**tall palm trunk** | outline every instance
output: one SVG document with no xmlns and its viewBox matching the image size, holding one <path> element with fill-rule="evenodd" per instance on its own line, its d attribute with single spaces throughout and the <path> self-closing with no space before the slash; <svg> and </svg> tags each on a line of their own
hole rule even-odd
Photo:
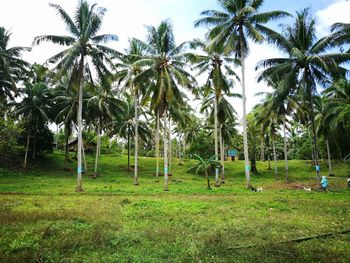
<svg viewBox="0 0 350 263">
<path fill-rule="evenodd" d="M 313 137 L 314 156 L 315 162 L 316 172 L 316 176 L 317 180 L 320 180 L 320 169 L 318 157 L 317 139 L 316 127 L 315 124 L 314 111 L 313 98 L 311 92 L 310 93 L 311 97 L 310 101 L 311 103 L 310 107 L 311 106 L 310 114 L 312 127 Z"/>
<path fill-rule="evenodd" d="M 214 101 L 214 135 L 215 153 L 215 160 L 218 161 L 218 134 L 217 130 L 218 126 L 218 117 L 217 119 L 218 110 L 217 106 L 218 100 L 216 93 L 215 92 Z M 215 187 L 219 187 L 220 186 L 219 175 L 219 169 L 217 168 L 215 168 Z"/>
<path fill-rule="evenodd" d="M 80 63 L 79 68 L 79 75 L 80 79 L 79 88 L 78 109 L 77 123 L 78 129 L 78 147 L 77 151 L 78 151 L 77 155 L 78 159 L 77 178 L 77 184 L 76 191 L 79 192 L 83 191 L 82 184 L 82 169 L 83 171 L 82 164 L 82 146 L 83 148 L 82 141 L 82 131 L 83 127 L 82 126 L 82 113 L 83 95 L 84 75 L 84 71 L 83 73 L 84 67 L 84 55 L 81 55 Z"/>
<path fill-rule="evenodd" d="M 224 183 L 225 178 L 224 173 L 224 165 L 225 167 L 224 160 L 224 149 L 222 133 L 222 125 L 220 125 L 219 136 L 220 136 L 219 140 L 220 138 L 220 152 L 221 168 L 221 183 Z"/>
<path fill-rule="evenodd" d="M 265 148 L 264 150 L 265 146 L 264 143 L 264 139 L 262 136 L 260 143 L 260 155 L 261 161 L 265 161 Z"/>
<path fill-rule="evenodd" d="M 128 143 L 127 141 L 128 153 L 128 166 L 127 171 L 130 172 L 130 132 L 128 131 L 127 139 Z"/>
<path fill-rule="evenodd" d="M 68 146 L 69 140 L 69 136 L 68 129 L 69 129 L 67 124 L 65 124 L 65 154 L 64 169 L 66 170 L 70 169 L 68 168 L 69 152 L 69 144 Z"/>
<path fill-rule="evenodd" d="M 135 90 L 134 104 L 135 110 L 135 121 L 134 119 L 135 127 L 135 137 L 134 141 L 135 145 L 135 151 L 134 170 L 134 185 L 138 185 L 139 184 L 138 181 L 138 95 L 136 87 Z"/>
<path fill-rule="evenodd" d="M 249 161 L 248 144 L 247 132 L 246 113 L 246 105 L 245 84 L 245 56 L 244 51 L 243 30 L 244 29 L 240 28 L 240 49 L 241 47 L 240 56 L 241 64 L 242 84 L 242 92 L 243 112 L 243 137 L 245 165 L 246 185 L 247 189 L 252 187 L 251 183 L 250 174 L 250 165 Z"/>
<path fill-rule="evenodd" d="M 277 179 L 278 175 L 277 160 L 276 150 L 275 143 L 275 138 L 273 134 L 272 139 L 273 150 L 274 162 L 274 169 L 275 179 Z"/>
<path fill-rule="evenodd" d="M 172 145 L 171 130 L 171 124 L 170 111 L 169 114 L 169 132 L 168 130 L 169 138 L 169 173 L 171 173 L 172 161 Z"/>
<path fill-rule="evenodd" d="M 86 173 L 88 169 L 87 168 L 86 156 L 85 153 L 84 142 L 82 142 L 82 154 L 84 165 L 84 172 Z"/>
<path fill-rule="evenodd" d="M 286 116 L 284 116 L 283 121 L 283 125 L 284 141 L 284 147 L 285 163 L 286 181 L 287 183 L 289 178 L 288 173 L 288 162 L 287 143 L 286 126 Z"/>
<path fill-rule="evenodd" d="M 158 182 L 159 172 L 159 153 L 160 139 L 159 132 L 160 126 L 160 122 L 159 109 L 157 109 L 156 118 L 156 135 L 155 133 L 156 139 L 156 171 L 156 179 Z"/>
<path fill-rule="evenodd" d="M 164 124 L 163 141 L 164 139 L 164 191 L 168 191 L 168 155 L 167 134 L 167 110 L 165 109 L 163 118 Z"/>
<path fill-rule="evenodd" d="M 95 162 L 94 173 L 94 177 L 97 177 L 98 163 L 99 154 L 100 142 L 101 126 L 101 119 L 100 121 L 99 119 L 96 133 L 97 135 L 97 142 L 96 149 Z"/>
<path fill-rule="evenodd" d="M 328 161 L 329 175 L 333 174 L 332 170 L 331 159 L 329 144 L 329 140 L 327 138 L 326 140 L 327 151 Z"/>
<path fill-rule="evenodd" d="M 34 134 L 33 139 L 33 149 L 32 156 L 32 160 L 35 160 L 36 156 L 36 137 Z"/>
<path fill-rule="evenodd" d="M 26 168 L 27 162 L 28 153 L 29 149 L 30 137 L 30 131 L 27 136 L 27 140 L 25 154 L 23 167 Z"/>
</svg>

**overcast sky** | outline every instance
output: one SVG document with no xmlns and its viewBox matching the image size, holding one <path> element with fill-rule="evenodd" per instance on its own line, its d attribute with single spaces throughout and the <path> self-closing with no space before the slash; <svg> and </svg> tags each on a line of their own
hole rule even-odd
<svg viewBox="0 0 350 263">
<path fill-rule="evenodd" d="M 220 9 L 215 0 L 98 0 L 90 0 L 89 3 L 95 3 L 107 9 L 101 33 L 112 33 L 118 35 L 119 41 L 111 46 L 121 51 L 127 48 L 128 38 L 135 37 L 144 40 L 146 33 L 144 25 L 158 25 L 162 19 L 170 19 L 173 23 L 175 36 L 178 43 L 195 38 L 202 38 L 206 31 L 205 27 L 201 29 L 193 28 L 193 22 L 198 19 L 201 11 L 209 9 Z M 46 34 L 62 35 L 66 34 L 64 25 L 53 9 L 49 7 L 48 3 L 60 4 L 71 16 L 79 1 L 71 0 L 1 0 L 0 17 L 0 26 L 3 26 L 12 33 L 10 46 L 30 46 L 35 36 Z M 320 37 L 329 33 L 329 26 L 336 22 L 350 22 L 350 2 L 343 0 L 266 0 L 262 11 L 275 10 L 283 10 L 295 14 L 295 10 L 300 10 L 306 7 L 310 7 L 313 15 L 317 20 L 317 29 Z M 258 92 L 270 90 L 263 84 L 257 84 L 255 80 L 257 74 L 254 70 L 255 65 L 260 60 L 281 55 L 277 49 L 269 45 L 252 45 L 250 55 L 246 62 L 247 70 L 247 106 L 249 111 L 260 99 L 253 95 Z M 62 48 L 47 44 L 42 44 L 33 48 L 32 52 L 24 54 L 24 58 L 30 62 L 43 63 Z M 239 115 L 241 115 L 242 107 L 240 100 L 231 100 Z M 292 20 L 281 20 L 269 26 L 277 28 L 279 23 L 292 22 Z M 241 88 L 237 84 L 231 91 L 240 94 Z"/>
</svg>

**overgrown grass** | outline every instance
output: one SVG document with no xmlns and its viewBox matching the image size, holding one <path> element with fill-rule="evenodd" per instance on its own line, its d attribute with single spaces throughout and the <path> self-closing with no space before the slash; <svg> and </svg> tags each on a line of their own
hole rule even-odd
<svg viewBox="0 0 350 263">
<path fill-rule="evenodd" d="M 252 192 L 245 189 L 243 162 L 226 162 L 226 181 L 224 185 L 211 191 L 207 190 L 203 176 L 185 173 L 192 163 L 188 161 L 182 166 L 174 159 L 169 192 L 163 192 L 163 178 L 155 182 L 154 172 L 155 160 L 151 158 L 140 158 L 140 186 L 132 185 L 132 172 L 127 172 L 126 156 L 102 156 L 100 164 L 101 177 L 92 180 L 90 170 L 83 178 L 84 193 L 75 193 L 75 163 L 71 163 L 72 171 L 63 171 L 63 153 L 56 153 L 31 165 L 27 171 L 11 171 L 0 168 L 0 262 L 282 262 L 350 262 L 350 235 L 346 234 L 296 243 L 278 243 L 285 240 L 317 234 L 350 229 L 350 192 L 346 187 L 346 178 L 350 173 L 350 166 L 340 162 L 334 163 L 334 174 L 342 179 L 330 179 L 330 192 L 304 191 L 300 187 L 318 187 L 313 166 L 308 161 L 290 161 L 290 183 L 285 185 L 283 176 L 284 162 L 278 162 L 280 179 L 276 181 L 271 170 L 267 170 L 267 162 L 258 162 L 259 175 L 252 177 L 253 186 L 263 186 L 264 191 L 260 193 Z M 257 247 L 236 249 L 236 246 L 257 244 Z M 93 167 L 93 156 L 88 156 L 89 169 Z M 321 170 L 326 171 L 324 164 Z"/>
</svg>

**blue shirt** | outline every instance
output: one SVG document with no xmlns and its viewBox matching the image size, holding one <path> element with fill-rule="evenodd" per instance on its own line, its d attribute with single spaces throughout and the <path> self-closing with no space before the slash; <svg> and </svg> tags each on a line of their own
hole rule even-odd
<svg viewBox="0 0 350 263">
<path fill-rule="evenodd" d="M 323 178 L 321 182 L 321 184 L 323 188 L 327 188 L 328 184 L 328 180 L 325 178 Z"/>
</svg>

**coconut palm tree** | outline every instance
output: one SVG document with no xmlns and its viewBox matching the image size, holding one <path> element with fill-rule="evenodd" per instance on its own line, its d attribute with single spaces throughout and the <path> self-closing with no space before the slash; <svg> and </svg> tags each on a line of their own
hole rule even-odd
<svg viewBox="0 0 350 263">
<path fill-rule="evenodd" d="M 194 69 L 198 71 L 198 76 L 204 73 L 209 74 L 204 88 L 212 87 L 214 96 L 212 98 L 214 106 L 213 105 L 214 113 L 214 137 L 215 153 L 216 159 L 219 156 L 218 149 L 218 104 L 221 99 L 223 93 L 229 94 L 231 81 L 228 79 L 234 77 L 238 79 L 236 73 L 229 67 L 238 64 L 238 61 L 224 55 L 222 46 L 218 45 L 209 49 L 206 42 L 197 39 L 189 43 L 192 49 L 200 49 L 200 51 L 206 55 L 187 54 L 188 57 L 193 64 L 195 64 Z M 219 170 L 215 170 L 215 186 L 220 187 L 219 174 Z M 223 165 L 222 146 L 222 140 L 220 136 L 220 153 L 222 165 Z M 223 170 L 222 171 L 222 178 L 224 177 Z M 209 94 L 205 94 L 207 97 Z"/>
<path fill-rule="evenodd" d="M 7 98 L 13 99 L 13 94 L 17 92 L 16 83 L 21 80 L 25 80 L 28 74 L 30 69 L 30 65 L 28 63 L 21 59 L 21 53 L 24 51 L 30 51 L 30 48 L 22 47 L 8 47 L 11 35 L 4 27 L 0 27 L 0 99 L 1 104 L 4 104 Z"/>
<path fill-rule="evenodd" d="M 266 77 L 282 79 L 279 83 L 279 88 L 281 96 L 286 96 L 291 93 L 298 91 L 310 105 L 310 117 L 313 136 L 313 144 L 315 156 L 316 170 L 316 176 L 320 179 L 320 170 L 318 160 L 317 138 L 314 114 L 314 104 L 313 99 L 317 91 L 317 85 L 326 86 L 331 82 L 333 76 L 345 71 L 338 65 L 350 59 L 350 54 L 336 53 L 326 53 L 329 42 L 328 38 L 317 40 L 315 26 L 316 21 L 309 15 L 309 10 L 305 9 L 297 13 L 295 21 L 292 25 L 285 25 L 285 29 L 282 34 L 266 28 L 263 30 L 268 36 L 268 40 L 276 45 L 288 56 L 283 58 L 274 58 L 265 60 L 259 63 L 257 68 L 265 68 L 260 77 Z"/>
<path fill-rule="evenodd" d="M 24 160 L 23 167 L 26 168 L 30 141 L 31 137 L 33 138 L 33 160 L 35 157 L 36 133 L 40 126 L 45 125 L 49 119 L 48 114 L 50 110 L 49 104 L 50 98 L 50 93 L 48 87 L 44 81 L 26 81 L 25 86 L 21 92 L 23 98 L 19 103 L 15 103 L 16 107 L 16 115 L 22 117 L 26 121 L 27 131 L 27 141 L 25 151 L 25 155 Z"/>
<path fill-rule="evenodd" d="M 156 112 L 157 126 L 157 130 L 156 134 L 159 134 L 158 119 L 163 116 L 164 128 L 163 138 L 164 142 L 164 191 L 168 191 L 168 149 L 167 126 L 169 105 L 174 104 L 183 104 L 182 94 L 178 86 L 180 86 L 192 89 L 195 79 L 186 70 L 187 65 L 185 61 L 185 57 L 182 54 L 185 47 L 185 43 L 176 46 L 175 39 L 173 32 L 173 27 L 169 21 L 162 21 L 158 27 L 150 26 L 147 27 L 148 34 L 146 43 L 142 42 L 147 54 L 133 64 L 146 67 L 142 72 L 135 77 L 134 83 L 147 83 L 148 88 L 143 100 L 149 100 L 152 111 Z"/>
<path fill-rule="evenodd" d="M 335 44 L 337 45 L 350 44 L 350 23 L 340 23 L 340 22 L 332 25 L 331 29 L 332 33 L 330 36 L 331 41 Z M 345 52 L 350 53 L 350 48 Z"/>
<path fill-rule="evenodd" d="M 103 130 L 107 125 L 111 123 L 114 118 L 120 118 L 123 112 L 123 101 L 116 98 L 116 94 L 111 90 L 110 86 L 96 85 L 90 87 L 91 91 L 91 97 L 88 98 L 87 103 L 87 119 L 92 123 L 93 123 L 96 129 L 96 133 L 97 143 L 96 147 L 95 160 L 94 177 L 98 176 L 97 170 L 98 168 L 98 159 L 100 155 L 101 139 L 101 134 Z"/>
<path fill-rule="evenodd" d="M 97 75 L 101 83 L 108 83 L 111 74 L 105 63 L 113 67 L 113 62 L 109 59 L 109 55 L 116 55 L 115 51 L 100 44 L 112 40 L 118 40 L 116 35 L 107 34 L 97 35 L 101 28 L 103 19 L 106 9 L 95 5 L 90 6 L 87 1 L 83 0 L 78 3 L 73 17 L 70 17 L 66 11 L 59 5 L 51 4 L 49 5 L 55 9 L 63 21 L 67 29 L 69 36 L 46 35 L 35 37 L 33 44 L 36 45 L 44 41 L 46 41 L 68 47 L 49 59 L 48 62 L 52 63 L 56 63 L 56 80 L 59 80 L 66 72 L 71 72 L 71 79 L 76 78 L 79 83 L 79 102 L 77 118 L 78 134 L 78 157 L 77 180 L 77 192 L 83 191 L 82 184 L 82 131 L 83 127 L 82 118 L 82 109 L 83 89 L 85 81 L 85 72 L 90 78 L 90 82 L 93 82 L 93 75 L 88 62 L 91 61 Z"/>
<path fill-rule="evenodd" d="M 244 152 L 245 163 L 246 185 L 247 188 L 251 188 L 250 173 L 250 168 L 248 150 L 248 148 L 246 114 L 245 75 L 245 61 L 249 50 L 248 39 L 260 43 L 265 39 L 260 29 L 266 28 L 262 25 L 274 19 L 285 17 L 288 13 L 282 11 L 260 12 L 259 11 L 262 7 L 264 0 L 218 0 L 219 3 L 223 10 L 224 11 L 210 10 L 202 11 L 201 15 L 204 16 L 195 22 L 195 26 L 212 26 L 208 33 L 208 37 L 211 41 L 208 47 L 223 46 L 226 53 L 235 52 L 237 57 L 240 59 L 241 67 L 242 100 L 243 102 L 243 130 Z"/>
<path fill-rule="evenodd" d="M 138 185 L 138 137 L 138 118 L 139 98 L 140 92 L 144 94 L 145 87 L 144 83 L 134 83 L 135 77 L 142 72 L 142 67 L 139 65 L 135 65 L 134 63 L 145 55 L 145 51 L 143 43 L 134 38 L 129 41 L 129 48 L 127 49 L 125 54 L 118 55 L 119 62 L 116 65 L 118 71 L 115 76 L 119 83 L 123 83 L 123 88 L 129 87 L 134 96 L 134 102 L 135 114 L 134 118 L 135 128 L 135 136 L 134 140 L 135 146 L 135 152 L 134 175 L 134 185 Z"/>
</svg>

